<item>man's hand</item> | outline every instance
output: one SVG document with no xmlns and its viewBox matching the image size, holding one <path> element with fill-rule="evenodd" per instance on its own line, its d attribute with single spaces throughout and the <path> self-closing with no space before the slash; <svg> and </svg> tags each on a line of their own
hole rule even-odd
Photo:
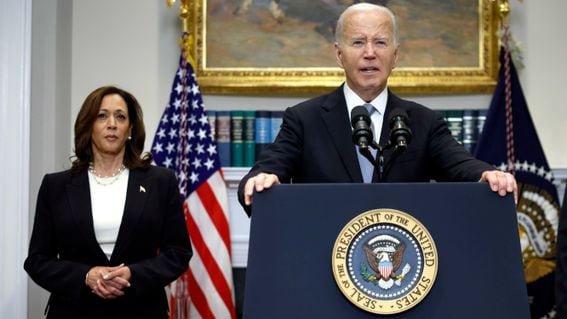
<svg viewBox="0 0 567 319">
<path fill-rule="evenodd" d="M 114 299 L 125 294 L 124 289 L 130 286 L 131 273 L 129 267 L 125 266 L 122 264 L 114 267 L 110 267 L 98 266 L 91 268 L 87 274 L 85 282 L 94 294 L 104 299 Z"/>
<path fill-rule="evenodd" d="M 245 185 L 244 192 L 244 201 L 247 206 L 252 204 L 254 189 L 257 192 L 261 192 L 265 189 L 269 189 L 272 185 L 276 184 L 280 184 L 279 178 L 273 174 L 260 173 L 255 176 L 248 179 Z"/>
<path fill-rule="evenodd" d="M 518 193 L 517 184 L 515 179 L 513 175 L 507 172 L 503 172 L 498 170 L 493 170 L 491 171 L 484 171 L 481 176 L 479 182 L 488 182 L 490 187 L 492 191 L 497 192 L 500 196 L 504 196 L 508 193 L 514 192 L 514 201 L 516 205 L 518 201 Z"/>
</svg>

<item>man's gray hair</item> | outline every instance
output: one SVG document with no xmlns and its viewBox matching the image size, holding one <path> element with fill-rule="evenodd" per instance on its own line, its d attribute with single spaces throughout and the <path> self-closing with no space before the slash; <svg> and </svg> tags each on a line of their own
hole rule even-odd
<svg viewBox="0 0 567 319">
<path fill-rule="evenodd" d="M 359 3 L 350 6 L 341 14 L 337 22 L 335 33 L 335 40 L 338 45 L 342 45 L 343 27 L 344 19 L 347 14 L 351 11 L 356 10 L 375 10 L 385 12 L 389 15 L 391 19 L 394 39 L 394 45 L 398 46 L 398 32 L 397 21 L 395 16 L 393 12 L 388 8 L 384 6 L 367 3 Z"/>
</svg>

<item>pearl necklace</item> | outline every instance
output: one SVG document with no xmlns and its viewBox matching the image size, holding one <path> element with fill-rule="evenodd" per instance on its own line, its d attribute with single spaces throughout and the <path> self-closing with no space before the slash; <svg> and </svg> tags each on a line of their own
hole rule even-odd
<svg viewBox="0 0 567 319">
<path fill-rule="evenodd" d="M 109 176 L 104 176 L 97 174 L 96 169 L 95 171 L 94 166 L 91 162 L 89 165 L 89 171 L 92 175 L 96 183 L 102 186 L 108 186 L 114 183 L 119 179 L 122 174 L 121 174 L 126 168 L 122 163 L 121 167 L 118 170 Z"/>
</svg>

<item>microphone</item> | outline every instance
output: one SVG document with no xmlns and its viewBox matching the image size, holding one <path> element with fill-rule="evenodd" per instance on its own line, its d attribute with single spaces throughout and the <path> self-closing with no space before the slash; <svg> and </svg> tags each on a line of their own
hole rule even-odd
<svg viewBox="0 0 567 319">
<path fill-rule="evenodd" d="M 411 130 L 408 126 L 408 120 L 406 112 L 402 110 L 393 110 L 390 119 L 389 123 L 390 129 L 390 141 L 394 146 L 394 153 L 400 153 L 406 150 L 409 143 L 411 142 L 412 134 Z"/>
<path fill-rule="evenodd" d="M 362 149 L 368 149 L 368 146 L 372 144 L 373 140 L 373 134 L 371 128 L 371 121 L 369 113 L 367 109 L 363 106 L 355 106 L 351 112 L 351 124 L 353 128 L 352 138 L 353 142 L 357 145 Z"/>
</svg>

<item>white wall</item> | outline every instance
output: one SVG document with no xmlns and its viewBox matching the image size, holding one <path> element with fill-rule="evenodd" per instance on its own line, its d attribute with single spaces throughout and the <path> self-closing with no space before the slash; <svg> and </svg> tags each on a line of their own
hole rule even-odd
<svg viewBox="0 0 567 319">
<path fill-rule="evenodd" d="M 70 130 L 72 123 L 70 105 L 71 79 L 70 75 L 72 12 L 72 0 L 32 0 L 33 7 L 32 14 L 32 52 L 31 63 L 32 67 L 31 87 L 32 93 L 31 97 L 30 162 L 30 196 L 29 200 L 30 214 L 30 231 L 32 225 L 37 194 L 42 179 L 44 174 L 69 168 L 70 140 Z M 28 280 L 28 312 L 29 318 L 43 318 L 43 314 L 48 298 L 48 293 L 38 287 L 33 281 Z"/>
<path fill-rule="evenodd" d="M 71 97 L 73 121 L 85 97 L 93 90 L 98 87 L 109 84 L 116 85 L 129 91 L 139 99 L 145 113 L 145 118 L 152 127 L 156 125 L 156 119 L 160 117 L 156 112 L 166 105 L 166 91 L 160 91 L 160 83 L 169 79 L 161 79 L 159 71 L 162 59 L 158 54 L 161 48 L 160 44 L 159 11 L 166 4 L 161 1 L 114 1 L 110 0 L 98 1 L 73 1 L 71 76 L 72 80 Z"/>
<path fill-rule="evenodd" d="M 27 313 L 26 303 L 27 299 L 27 277 L 22 266 L 27 251 L 28 223 L 29 166 L 30 92 L 31 16 L 31 0 L 17 1 L 0 0 L 0 182 L 0 297 L 0 318 L 25 318 Z"/>
<path fill-rule="evenodd" d="M 177 8 L 167 9 L 164 1 L 114 0 L 33 0 L 32 103 L 32 118 L 30 188 L 30 217 L 34 215 L 35 198 L 43 173 L 59 170 L 69 166 L 68 157 L 71 153 L 73 122 L 84 98 L 96 87 L 107 84 L 115 84 L 132 92 L 139 100 L 144 110 L 147 133 L 146 145 L 148 150 L 160 117 L 169 96 L 170 86 L 178 61 L 179 50 L 177 42 L 180 32 Z M 544 5 L 540 2 L 511 0 L 512 12 L 510 19 L 514 36 L 523 43 L 526 69 L 519 73 L 529 106 L 550 165 L 554 168 L 567 168 L 567 127 L 564 122 L 567 117 L 567 109 L 560 104 L 567 100 L 567 90 L 563 88 L 567 65 L 563 60 L 567 53 L 567 43 L 563 40 L 563 33 L 567 28 L 567 20 L 560 15 L 567 11 L 567 0 L 547 0 Z M 208 109 L 240 108 L 245 109 L 282 109 L 304 100 L 308 96 L 272 97 L 207 95 L 203 98 Z M 490 94 L 478 95 L 434 96 L 411 96 L 414 100 L 434 108 L 470 108 L 487 107 L 490 102 Z M 30 282 L 29 303 L 29 318 L 41 318 L 47 294 Z"/>
<path fill-rule="evenodd" d="M 553 0 L 549 1 L 524 1 L 525 13 L 523 20 L 525 31 L 525 59 L 526 69 L 523 75 L 523 87 L 538 134 L 551 167 L 567 167 L 567 93 L 565 75 L 567 71 L 567 64 L 564 59 L 567 54 L 567 44 L 564 40 L 564 33 L 567 28 L 567 20 L 564 15 L 567 10 L 567 2 L 563 0 Z"/>
</svg>

